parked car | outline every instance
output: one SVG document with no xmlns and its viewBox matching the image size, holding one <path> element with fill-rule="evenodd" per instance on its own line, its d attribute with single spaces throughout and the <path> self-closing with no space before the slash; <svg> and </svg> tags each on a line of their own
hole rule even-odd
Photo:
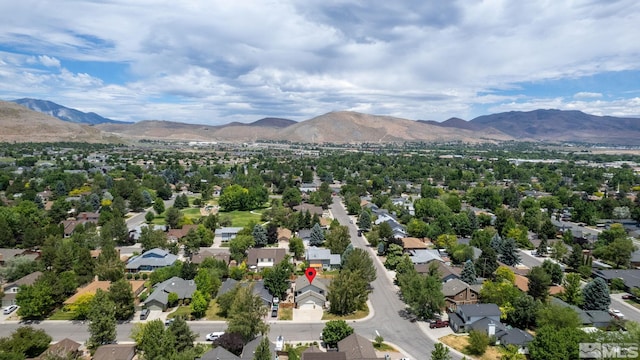
<svg viewBox="0 0 640 360">
<path fill-rule="evenodd" d="M 18 305 L 11 305 L 3 309 L 3 313 L 4 315 L 8 315 L 15 311 L 17 308 L 18 310 Z"/>
<path fill-rule="evenodd" d="M 619 310 L 615 309 L 609 309 L 609 313 L 614 317 L 618 319 L 624 319 L 624 314 L 622 314 Z"/>
<path fill-rule="evenodd" d="M 445 320 L 435 320 L 431 322 L 430 323 L 429 327 L 433 329 L 434 328 L 441 328 L 448 327 L 449 325 L 449 321 Z"/>
<path fill-rule="evenodd" d="M 221 337 L 223 334 L 224 336 L 224 332 L 213 332 L 206 335 L 205 338 L 208 341 L 214 341 Z"/>
<path fill-rule="evenodd" d="M 146 320 L 148 318 L 150 311 L 151 310 L 144 308 L 146 309 L 142 309 L 140 315 L 140 320 Z"/>
<path fill-rule="evenodd" d="M 635 296 L 631 294 L 624 294 L 623 296 L 622 294 L 622 299 L 629 300 L 637 300 L 636 296 Z"/>
<path fill-rule="evenodd" d="M 171 319 L 166 319 L 165 322 L 165 326 L 168 326 L 172 324 L 175 320 L 175 318 L 169 318 Z"/>
<path fill-rule="evenodd" d="M 284 339 L 282 335 L 279 335 L 276 340 L 275 346 L 275 350 L 278 351 L 282 351 L 284 347 Z"/>
</svg>

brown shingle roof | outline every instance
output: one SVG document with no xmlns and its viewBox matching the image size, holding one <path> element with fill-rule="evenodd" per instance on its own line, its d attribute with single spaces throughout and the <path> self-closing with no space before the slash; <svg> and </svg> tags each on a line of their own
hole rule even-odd
<svg viewBox="0 0 640 360">
<path fill-rule="evenodd" d="M 415 249 L 427 249 L 428 245 L 421 239 L 413 237 L 406 237 L 401 239 L 403 248 L 404 250 Z"/>
<path fill-rule="evenodd" d="M 131 360 L 135 355 L 135 344 L 109 344 L 107 345 L 103 345 L 97 348 L 92 360 Z"/>
<path fill-rule="evenodd" d="M 81 345 L 81 344 L 74 341 L 68 338 L 66 338 L 58 342 L 49 346 L 43 353 L 39 355 L 36 359 L 47 359 L 51 356 L 55 355 L 65 357 L 70 354 L 77 352 Z"/>
<path fill-rule="evenodd" d="M 339 352 L 345 352 L 347 360 L 373 359 L 377 358 L 375 351 L 371 342 L 365 338 L 355 333 L 353 333 L 347 337 L 342 340 L 338 342 L 338 348 Z"/>
</svg>

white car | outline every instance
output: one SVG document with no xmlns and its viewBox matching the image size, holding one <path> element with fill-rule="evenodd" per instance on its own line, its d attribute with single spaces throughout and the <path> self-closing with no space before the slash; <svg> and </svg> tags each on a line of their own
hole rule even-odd
<svg viewBox="0 0 640 360">
<path fill-rule="evenodd" d="M 224 332 L 213 332 L 206 335 L 205 338 L 208 341 L 214 341 L 216 340 L 224 334 Z"/>
<path fill-rule="evenodd" d="M 284 347 L 284 339 L 282 335 L 279 335 L 276 340 L 275 346 L 275 350 L 278 351 L 282 351 Z"/>
<path fill-rule="evenodd" d="M 609 309 L 609 313 L 616 318 L 620 319 L 624 319 L 624 314 L 622 314 L 619 310 L 613 309 Z"/>
<path fill-rule="evenodd" d="M 18 305 L 11 305 L 3 309 L 3 313 L 4 315 L 8 315 L 10 314 L 17 309 L 18 309 Z"/>
</svg>

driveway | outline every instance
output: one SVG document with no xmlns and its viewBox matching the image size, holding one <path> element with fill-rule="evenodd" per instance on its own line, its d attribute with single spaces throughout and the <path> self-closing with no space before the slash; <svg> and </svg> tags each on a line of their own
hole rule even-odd
<svg viewBox="0 0 640 360">
<path fill-rule="evenodd" d="M 307 307 L 299 308 L 300 309 L 293 308 L 293 317 L 292 321 L 297 322 L 316 322 L 321 320 L 323 315 L 323 311 L 320 306 L 316 306 L 316 308 Z"/>
</svg>

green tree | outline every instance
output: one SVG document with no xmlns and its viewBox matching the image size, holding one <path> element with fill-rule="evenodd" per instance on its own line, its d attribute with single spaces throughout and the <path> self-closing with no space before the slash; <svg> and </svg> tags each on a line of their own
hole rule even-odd
<svg viewBox="0 0 640 360">
<path fill-rule="evenodd" d="M 145 222 L 146 220 L 147 224 L 151 224 L 155 218 L 155 216 L 153 212 L 149 211 L 145 214 Z"/>
<path fill-rule="evenodd" d="M 263 270 L 264 285 L 274 297 L 284 298 L 288 289 L 290 288 L 290 282 L 289 280 L 293 272 L 293 265 L 290 263 L 288 258 L 286 258 L 277 264 L 272 268 L 267 268 Z"/>
<path fill-rule="evenodd" d="M 507 238 L 502 245 L 502 252 L 500 256 L 501 261 L 505 264 L 509 266 L 514 266 L 521 262 L 521 258 L 519 254 L 515 242 L 515 240 L 511 238 Z"/>
<path fill-rule="evenodd" d="M 322 332 L 322 339 L 325 344 L 329 347 L 336 347 L 338 342 L 350 335 L 354 333 L 354 329 L 347 324 L 344 320 L 331 320 L 326 322 Z"/>
<path fill-rule="evenodd" d="M 351 239 L 349 233 L 348 227 L 339 225 L 335 227 L 332 227 L 326 237 L 325 246 L 326 248 L 330 249 L 332 254 L 342 254 L 345 250 L 347 246 L 351 243 Z"/>
<path fill-rule="evenodd" d="M 262 225 L 256 224 L 253 228 L 252 235 L 254 239 L 255 246 L 258 247 L 263 247 L 267 245 L 268 244 L 268 240 L 266 231 Z"/>
<path fill-rule="evenodd" d="M 154 202 L 153 207 L 154 210 L 156 214 L 161 215 L 165 210 L 165 205 L 163 200 L 159 197 L 157 197 Z"/>
<path fill-rule="evenodd" d="M 545 260 L 544 260 L 541 266 L 549 275 L 553 284 L 561 284 L 563 277 L 564 273 L 560 265 L 547 259 Z"/>
<path fill-rule="evenodd" d="M 166 224 L 172 229 L 174 229 L 178 228 L 180 223 L 181 223 L 183 215 L 182 214 L 176 207 L 171 207 L 166 211 L 165 220 Z"/>
<path fill-rule="evenodd" d="M 267 309 L 258 295 L 253 295 L 252 290 L 252 286 L 240 287 L 237 291 L 236 297 L 229 311 L 228 324 L 227 331 L 240 334 L 246 343 L 251 340 L 258 334 L 265 334 L 268 330 L 268 325 L 263 321 L 267 313 Z"/>
<path fill-rule="evenodd" d="M 358 224 L 359 228 L 360 229 L 365 230 L 369 230 L 371 227 L 371 217 L 370 213 L 366 210 L 362 210 L 360 213 L 357 224 Z"/>
<path fill-rule="evenodd" d="M 377 226 L 378 233 L 380 240 L 389 242 L 393 237 L 393 231 L 389 223 L 387 222 L 383 222 Z"/>
<path fill-rule="evenodd" d="M 325 240 L 325 236 L 323 231 L 320 227 L 319 224 L 316 223 L 312 228 L 311 230 L 309 244 L 312 246 L 322 246 Z"/>
<path fill-rule="evenodd" d="M 608 285 L 606 283 L 602 278 L 597 277 L 590 282 L 584 287 L 583 292 L 583 297 L 584 301 L 583 305 L 583 309 L 588 310 L 601 310 L 606 311 L 611 303 Z"/>
<path fill-rule="evenodd" d="M 343 260 L 342 271 L 358 272 L 365 281 L 370 284 L 376 279 L 376 270 L 371 257 L 366 250 L 359 248 L 355 248 L 347 254 L 343 256 Z"/>
<path fill-rule="evenodd" d="M 484 303 L 494 303 L 501 307 L 505 306 L 507 304 L 512 304 L 515 299 L 521 295 L 521 291 L 510 282 L 506 281 L 488 281 L 487 279 L 484 283 L 480 291 L 480 300 Z"/>
<path fill-rule="evenodd" d="M 522 293 L 512 301 L 512 310 L 508 314 L 507 319 L 509 323 L 515 327 L 527 329 L 535 325 L 538 302 L 531 296 Z"/>
<path fill-rule="evenodd" d="M 88 318 L 90 322 L 89 325 L 89 329 L 90 337 L 87 343 L 87 348 L 94 349 L 101 345 L 113 342 L 116 338 L 116 317 L 115 304 L 111 299 L 108 292 L 98 289 L 92 301 L 91 307 Z"/>
<path fill-rule="evenodd" d="M 131 285 L 128 281 L 121 279 L 110 284 L 108 292 L 115 306 L 115 316 L 116 320 L 125 320 L 129 319 L 133 316 L 135 311 L 134 304 L 135 297 L 134 296 Z"/>
<path fill-rule="evenodd" d="M 581 285 L 580 283 L 581 279 L 580 274 L 576 273 L 570 273 L 565 275 L 563 282 L 564 291 L 559 296 L 566 302 L 573 305 L 580 306 L 583 302 Z"/>
<path fill-rule="evenodd" d="M 129 208 L 134 212 L 140 212 L 144 210 L 145 202 L 145 200 L 143 196 L 141 191 L 138 189 L 134 191 L 133 191 L 130 197 L 129 198 Z"/>
<path fill-rule="evenodd" d="M 395 270 L 397 265 L 400 261 L 403 255 L 403 249 L 401 245 L 395 244 L 390 244 L 387 250 L 386 257 L 384 264 L 385 267 L 390 270 Z"/>
<path fill-rule="evenodd" d="M 550 303 L 539 306 L 536 315 L 536 321 L 538 328 L 547 327 L 553 327 L 558 329 L 565 328 L 576 328 L 580 327 L 582 322 L 577 312 L 572 309 L 564 307 L 565 306 Z"/>
<path fill-rule="evenodd" d="M 254 354 L 253 359 L 254 360 L 271 360 L 272 358 L 270 350 L 270 343 L 268 337 L 264 336 L 261 340 Z"/>
<path fill-rule="evenodd" d="M 497 257 L 495 250 L 488 246 L 483 249 L 481 254 L 475 262 L 476 272 L 479 276 L 484 277 L 491 276 L 495 271 L 498 268 Z"/>
<path fill-rule="evenodd" d="M 403 298 L 414 314 L 423 319 L 429 319 L 433 318 L 434 314 L 439 313 L 441 308 L 445 306 L 444 296 L 442 292 L 442 284 L 438 276 L 421 275 L 415 272 L 410 272 L 398 278 L 401 292 Z"/>
<path fill-rule="evenodd" d="M 302 201 L 302 197 L 301 193 L 299 189 L 295 187 L 287 187 L 289 188 L 285 189 L 282 195 L 282 202 L 290 208 L 292 208 L 297 205 L 299 205 Z"/>
<path fill-rule="evenodd" d="M 21 286 L 19 291 L 16 295 L 16 303 L 19 307 L 17 314 L 26 319 L 41 319 L 50 313 L 55 305 L 55 302 L 52 296 L 52 289 L 48 284 L 43 281 L 37 281 L 31 286 Z"/>
<path fill-rule="evenodd" d="M 216 300 L 219 307 L 219 314 L 223 317 L 228 317 L 232 305 L 240 288 L 239 283 L 231 289 L 223 294 L 219 295 Z"/>
<path fill-rule="evenodd" d="M 293 236 L 289 241 L 289 251 L 293 254 L 295 259 L 301 259 L 304 254 L 304 244 L 302 239 L 296 236 Z"/>
<path fill-rule="evenodd" d="M 137 335 L 133 336 L 136 341 L 137 349 L 142 352 L 142 359 L 147 360 L 165 359 L 169 358 L 177 352 L 174 347 L 175 339 L 172 333 L 166 330 L 164 325 L 161 320 L 157 319 L 143 324 L 141 329 Z"/>
<path fill-rule="evenodd" d="M 212 296 L 214 296 L 221 284 L 220 278 L 216 276 L 217 272 L 215 269 L 203 267 L 201 266 L 194 278 L 195 283 L 197 288 L 207 299 L 211 299 Z"/>
<path fill-rule="evenodd" d="M 471 260 L 467 260 L 464 265 L 463 269 L 461 273 L 461 280 L 468 284 L 472 285 L 476 283 L 477 279 L 476 273 L 475 271 L 475 267 L 472 261 Z"/>
<path fill-rule="evenodd" d="M 530 358 L 534 360 L 563 359 L 576 359 L 579 352 L 578 344 L 586 339 L 586 333 L 577 328 L 557 328 L 550 326 L 545 326 L 538 329 L 534 340 L 528 345 Z"/>
<path fill-rule="evenodd" d="M 370 290 L 367 282 L 359 271 L 343 270 L 331 281 L 328 287 L 328 295 L 327 297 L 330 302 L 329 312 L 338 315 L 345 315 L 350 314 L 364 307 Z"/>
<path fill-rule="evenodd" d="M 474 330 L 469 331 L 469 344 L 467 348 L 470 354 L 475 355 L 482 355 L 485 353 L 488 346 L 490 342 L 488 335 L 484 331 Z"/>
<path fill-rule="evenodd" d="M 237 236 L 229 241 L 229 247 L 231 258 L 235 260 L 239 263 L 245 258 L 247 250 L 254 245 L 254 240 L 253 236 L 249 235 L 238 234 Z"/>
<path fill-rule="evenodd" d="M 449 353 L 449 348 L 438 342 L 434 344 L 434 349 L 431 353 L 431 360 L 451 360 L 451 356 Z"/>
<path fill-rule="evenodd" d="M 164 249 L 168 248 L 168 241 L 167 236 L 165 232 L 161 230 L 154 230 L 147 226 L 143 226 L 141 229 L 141 234 L 139 240 L 141 244 L 143 252 L 156 248 Z"/>
<path fill-rule="evenodd" d="M 204 316 L 208 307 L 209 303 L 206 296 L 201 293 L 200 291 L 196 290 L 193 295 L 190 305 L 191 309 L 191 314 L 196 318 L 200 318 Z"/>
<path fill-rule="evenodd" d="M 577 269 L 582 265 L 583 257 L 582 248 L 579 244 L 575 244 L 572 246 L 572 250 L 569 256 L 567 257 L 566 264 L 570 267 L 575 271 L 579 270 Z"/>
<path fill-rule="evenodd" d="M 428 231 L 428 224 L 420 219 L 413 218 L 409 222 L 407 226 L 407 232 L 410 236 L 418 238 L 423 238 L 427 237 Z"/>
<path fill-rule="evenodd" d="M 184 318 L 180 316 L 174 318 L 174 320 L 167 329 L 167 330 L 172 336 L 175 342 L 174 348 L 178 353 L 182 353 L 190 349 L 194 348 L 194 343 L 199 335 L 193 332 L 192 332 Z"/>
<path fill-rule="evenodd" d="M 549 287 L 551 283 L 551 276 L 541 267 L 537 266 L 532 268 L 527 276 L 529 280 L 528 285 L 528 294 L 532 296 L 534 299 L 539 300 L 544 302 L 549 292 Z"/>
<path fill-rule="evenodd" d="M 556 260 L 559 261 L 563 260 L 566 255 L 568 252 L 568 250 L 564 243 L 560 241 L 556 241 L 552 246 L 552 250 L 551 257 Z"/>
<path fill-rule="evenodd" d="M 50 345 L 52 338 L 43 329 L 35 329 L 30 326 L 21 326 L 11 333 L 10 337 L 4 338 L 0 338 L 0 359 L 4 359 L 11 360 L 15 359 L 34 358 L 44 352 Z"/>
</svg>

